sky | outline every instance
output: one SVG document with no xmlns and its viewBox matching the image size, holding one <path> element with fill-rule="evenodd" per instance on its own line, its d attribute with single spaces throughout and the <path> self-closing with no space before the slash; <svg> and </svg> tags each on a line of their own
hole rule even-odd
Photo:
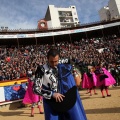
<svg viewBox="0 0 120 120">
<path fill-rule="evenodd" d="M 75 5 L 77 10 L 79 20 L 81 24 L 93 22 L 97 21 L 101 21 L 100 20 L 98 12 L 101 8 L 108 5 L 108 1 L 110 0 L 0 0 L 0 30 L 2 26 L 3 27 L 8 27 L 8 29 L 35 29 L 37 28 L 37 24 L 39 20 L 44 18 L 47 10 L 48 5 L 55 5 L 55 7 L 68 7 L 71 5 Z"/>
</svg>

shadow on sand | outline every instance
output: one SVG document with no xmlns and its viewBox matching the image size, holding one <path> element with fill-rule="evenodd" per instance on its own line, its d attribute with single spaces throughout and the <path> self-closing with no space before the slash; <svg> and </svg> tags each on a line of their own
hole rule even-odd
<svg viewBox="0 0 120 120">
<path fill-rule="evenodd" d="M 120 113 L 120 107 L 117 107 L 113 108 L 109 108 L 95 109 L 89 109 L 85 110 L 86 114 L 98 114 L 102 113 L 100 114 L 113 113 Z"/>
<path fill-rule="evenodd" d="M 18 116 L 24 113 L 24 111 L 15 111 L 9 112 L 11 111 L 7 112 L 3 111 L 2 113 L 0 110 L 0 115 L 3 116 Z"/>
</svg>

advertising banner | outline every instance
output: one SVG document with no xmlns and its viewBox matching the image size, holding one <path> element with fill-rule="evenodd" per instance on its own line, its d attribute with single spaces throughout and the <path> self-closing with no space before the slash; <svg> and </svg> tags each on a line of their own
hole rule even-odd
<svg viewBox="0 0 120 120">
<path fill-rule="evenodd" d="M 26 91 L 26 85 L 24 82 L 23 84 L 19 84 L 10 86 L 6 86 L 4 87 L 4 91 L 5 101 L 12 101 L 16 100 L 23 99 Z"/>
<path fill-rule="evenodd" d="M 18 33 L 17 38 L 26 38 L 26 34 L 19 34 Z"/>
<path fill-rule="evenodd" d="M 17 38 L 17 35 L 0 35 L 1 40 L 2 39 L 6 39 Z"/>
<path fill-rule="evenodd" d="M 0 35 L 0 39 L 3 39 L 5 36 L 6 35 Z"/>
<path fill-rule="evenodd" d="M 0 102 L 6 101 L 5 100 L 5 96 L 4 91 L 4 87 L 0 87 Z"/>
<path fill-rule="evenodd" d="M 116 22 L 116 23 L 109 24 L 105 24 L 104 27 L 105 28 L 115 26 L 120 25 L 120 22 Z"/>
<path fill-rule="evenodd" d="M 35 36 L 35 34 L 26 34 L 26 38 L 34 38 Z"/>
<path fill-rule="evenodd" d="M 77 33 L 90 31 L 95 30 L 101 29 L 114 26 L 120 25 L 120 22 L 114 22 L 116 23 L 112 23 L 103 25 L 99 25 L 91 27 L 77 29 L 69 30 L 59 31 L 53 32 L 55 31 L 51 32 L 47 32 L 43 33 L 45 32 L 40 33 L 26 34 L 20 34 L 14 35 L 15 34 L 11 35 L 13 34 L 9 35 L 5 35 L 7 34 L 3 35 L 0 35 L 0 39 L 4 39 L 19 38 L 30 38 L 39 37 L 54 36 L 60 35 L 69 34 Z"/>
</svg>

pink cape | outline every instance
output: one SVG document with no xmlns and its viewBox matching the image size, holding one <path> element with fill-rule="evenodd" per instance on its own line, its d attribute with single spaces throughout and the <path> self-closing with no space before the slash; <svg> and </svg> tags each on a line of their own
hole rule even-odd
<svg viewBox="0 0 120 120">
<path fill-rule="evenodd" d="M 33 87 L 33 83 L 29 78 L 28 81 L 28 87 L 26 91 L 25 95 L 23 99 L 23 103 L 26 104 L 31 104 L 39 101 L 39 95 L 34 94 L 32 89 Z"/>
<path fill-rule="evenodd" d="M 104 75 L 105 74 L 109 77 L 104 79 L 105 80 L 100 81 L 99 77 L 100 79 L 100 75 L 97 75 L 97 85 L 98 87 L 104 85 L 104 86 L 108 86 L 112 85 L 116 83 L 116 81 L 112 76 L 110 73 L 111 72 L 109 72 L 104 68 L 101 69 L 104 71 Z"/>
<path fill-rule="evenodd" d="M 87 73 L 84 73 L 83 75 L 82 88 L 91 88 L 95 86 L 96 86 L 97 83 L 97 79 L 95 73 L 92 73 L 92 78 L 88 77 Z"/>
</svg>

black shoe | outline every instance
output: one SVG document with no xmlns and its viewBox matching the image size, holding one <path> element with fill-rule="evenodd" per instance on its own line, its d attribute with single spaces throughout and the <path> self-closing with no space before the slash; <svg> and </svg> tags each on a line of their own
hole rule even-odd
<svg viewBox="0 0 120 120">
<path fill-rule="evenodd" d="M 34 115 L 29 116 L 32 117 L 34 117 Z"/>
<path fill-rule="evenodd" d="M 44 112 L 40 112 L 40 114 L 44 114 Z"/>
<path fill-rule="evenodd" d="M 105 96 L 102 96 L 102 98 L 105 98 Z"/>
<path fill-rule="evenodd" d="M 91 93 L 89 92 L 85 93 L 87 94 Z"/>
<path fill-rule="evenodd" d="M 107 97 L 111 97 L 111 94 L 110 94 L 108 95 L 107 96 Z"/>
<path fill-rule="evenodd" d="M 96 95 L 99 93 L 94 93 Z"/>
</svg>

